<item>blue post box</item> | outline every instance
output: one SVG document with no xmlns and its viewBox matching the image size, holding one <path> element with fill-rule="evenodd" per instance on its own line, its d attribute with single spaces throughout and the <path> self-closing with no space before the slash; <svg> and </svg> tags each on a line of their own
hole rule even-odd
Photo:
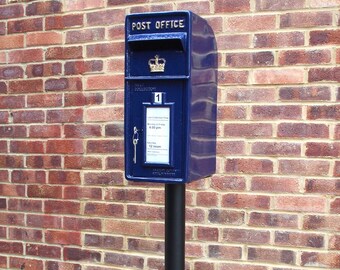
<svg viewBox="0 0 340 270">
<path fill-rule="evenodd" d="M 126 17 L 125 81 L 125 175 L 128 180 L 167 183 L 186 183 L 206 177 L 214 173 L 216 165 L 216 107 L 217 85 L 217 60 L 216 43 L 212 29 L 204 19 L 189 11 L 175 11 L 171 12 L 132 14 Z"/>
</svg>

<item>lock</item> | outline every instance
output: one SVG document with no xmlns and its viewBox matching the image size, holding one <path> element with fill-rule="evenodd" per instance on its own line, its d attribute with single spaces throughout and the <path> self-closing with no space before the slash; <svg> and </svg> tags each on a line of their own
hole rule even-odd
<svg viewBox="0 0 340 270">
<path fill-rule="evenodd" d="M 125 123 L 125 176 L 128 180 L 167 183 L 186 183 L 206 177 L 214 173 L 216 165 L 216 107 L 217 85 L 217 62 L 216 41 L 212 30 L 207 21 L 189 11 L 174 11 L 169 12 L 131 14 L 126 17 L 125 28 Z"/>
</svg>

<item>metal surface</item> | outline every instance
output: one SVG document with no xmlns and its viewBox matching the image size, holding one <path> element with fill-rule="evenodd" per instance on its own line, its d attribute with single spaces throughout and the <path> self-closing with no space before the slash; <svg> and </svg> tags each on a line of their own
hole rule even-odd
<svg viewBox="0 0 340 270">
<path fill-rule="evenodd" d="M 184 270 L 185 266 L 185 187 L 187 187 L 183 184 L 166 184 L 165 187 L 165 270 Z"/>
</svg>

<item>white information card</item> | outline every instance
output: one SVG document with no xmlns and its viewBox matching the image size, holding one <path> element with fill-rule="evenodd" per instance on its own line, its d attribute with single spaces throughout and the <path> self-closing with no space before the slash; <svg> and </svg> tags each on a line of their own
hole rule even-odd
<svg viewBox="0 0 340 270">
<path fill-rule="evenodd" d="M 146 110 L 146 163 L 163 164 L 169 164 L 170 162 L 170 113 L 170 107 L 147 107 Z"/>
</svg>

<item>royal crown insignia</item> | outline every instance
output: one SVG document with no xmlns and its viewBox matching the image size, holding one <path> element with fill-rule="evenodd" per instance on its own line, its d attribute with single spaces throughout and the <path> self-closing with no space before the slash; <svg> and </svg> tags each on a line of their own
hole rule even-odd
<svg viewBox="0 0 340 270">
<path fill-rule="evenodd" d="M 150 59 L 148 62 L 150 68 L 150 72 L 164 72 L 166 60 L 163 58 L 159 58 L 158 54 L 157 56 L 156 54 L 154 59 Z"/>
</svg>

